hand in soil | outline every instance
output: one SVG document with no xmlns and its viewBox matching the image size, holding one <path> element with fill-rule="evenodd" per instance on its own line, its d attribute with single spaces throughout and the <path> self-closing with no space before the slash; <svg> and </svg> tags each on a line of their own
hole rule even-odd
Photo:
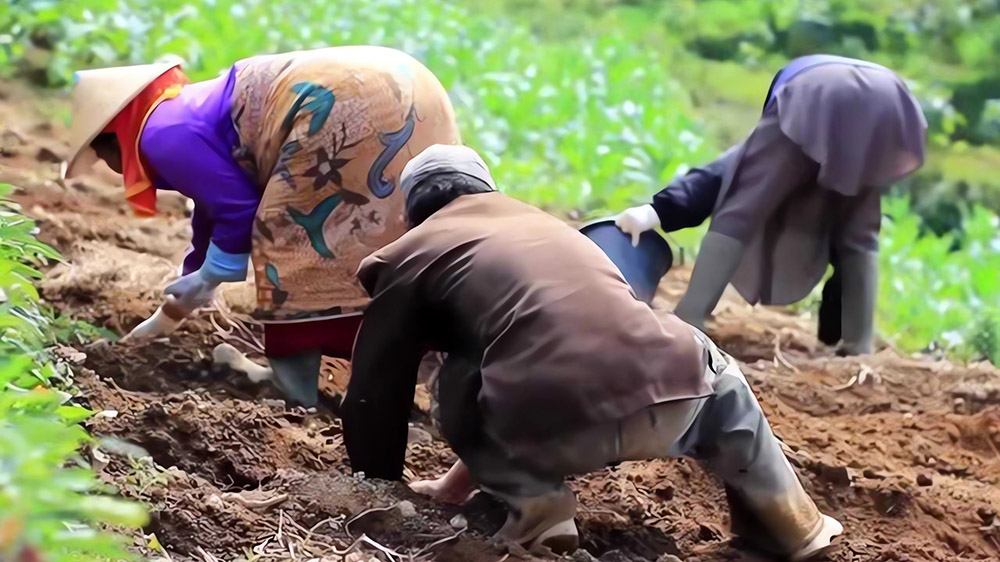
<svg viewBox="0 0 1000 562">
<path fill-rule="evenodd" d="M 409 485 L 413 491 L 430 497 L 441 502 L 460 505 L 465 503 L 474 495 L 477 490 L 466 465 L 458 460 L 445 475 L 437 479 L 417 481 Z"/>
</svg>

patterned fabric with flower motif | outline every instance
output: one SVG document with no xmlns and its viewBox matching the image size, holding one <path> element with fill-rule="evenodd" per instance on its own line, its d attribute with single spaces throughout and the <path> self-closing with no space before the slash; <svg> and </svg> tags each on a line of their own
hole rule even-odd
<svg viewBox="0 0 1000 562">
<path fill-rule="evenodd" d="M 252 58 L 239 64 L 232 113 L 241 142 L 234 156 L 263 189 L 263 198 L 256 217 L 252 253 L 259 305 L 257 316 L 266 321 L 331 316 L 355 312 L 367 305 L 368 296 L 355 278 L 355 270 L 363 257 L 399 237 L 405 231 L 404 202 L 398 188 L 399 175 L 407 161 L 431 144 L 458 144 L 459 138 L 452 108 L 443 87 L 425 67 L 400 51 L 377 47 L 339 47 Z"/>
</svg>

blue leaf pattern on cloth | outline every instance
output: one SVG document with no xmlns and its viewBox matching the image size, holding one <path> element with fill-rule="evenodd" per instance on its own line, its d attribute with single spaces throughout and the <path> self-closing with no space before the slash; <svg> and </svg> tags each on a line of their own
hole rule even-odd
<svg viewBox="0 0 1000 562">
<path fill-rule="evenodd" d="M 381 199 L 389 196 L 393 191 L 395 187 L 393 183 L 385 178 L 383 174 L 388 165 L 405 145 L 409 140 L 415 127 L 416 115 L 412 108 L 402 128 L 394 132 L 379 134 L 379 140 L 385 147 L 375 160 L 367 175 L 367 185 L 372 194 Z"/>
<path fill-rule="evenodd" d="M 335 254 L 329 249 L 324 238 L 323 226 L 328 217 L 343 200 L 342 194 L 336 193 L 323 200 L 307 215 L 291 207 L 286 209 L 294 222 L 305 229 L 314 250 L 321 256 L 332 259 L 336 258 Z"/>
<path fill-rule="evenodd" d="M 291 89 L 299 95 L 290 109 L 283 122 L 283 128 L 291 129 L 295 117 L 302 108 L 313 112 L 308 131 L 308 135 L 313 135 L 320 131 L 331 113 L 335 100 L 335 95 L 328 89 L 310 82 L 304 82 L 293 85 Z"/>
<path fill-rule="evenodd" d="M 268 280 L 276 287 L 280 288 L 281 285 L 277 269 L 273 264 L 265 264 L 265 273 Z"/>
</svg>

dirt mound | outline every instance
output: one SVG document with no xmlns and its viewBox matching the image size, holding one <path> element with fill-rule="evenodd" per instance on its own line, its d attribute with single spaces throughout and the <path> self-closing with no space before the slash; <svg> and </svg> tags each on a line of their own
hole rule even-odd
<svg viewBox="0 0 1000 562">
<path fill-rule="evenodd" d="M 503 510 L 483 495 L 464 508 L 437 505 L 415 496 L 402 484 L 359 480 L 348 474 L 334 395 L 316 411 L 290 408 L 270 385 L 254 385 L 236 373 L 211 366 L 210 351 L 220 340 L 220 330 L 203 315 L 171 336 L 142 346 L 103 342 L 79 348 L 86 356 L 76 375 L 82 402 L 109 413 L 91 420 L 91 429 L 102 440 L 93 460 L 107 482 L 153 506 L 154 520 L 136 544 L 143 551 L 153 534 L 175 560 L 403 560 L 504 560 L 532 558 L 527 552 L 485 540 L 503 521 Z M 997 514 L 1000 505 L 1000 375 L 991 365 L 959 365 L 904 356 L 890 349 L 865 358 L 835 358 L 813 337 L 811 320 L 785 311 L 752 308 L 727 295 L 709 328 L 719 345 L 738 358 L 810 493 L 825 511 L 843 521 L 847 532 L 829 558 L 836 561 L 997 560 L 1000 555 Z M 45 296 L 67 313 L 98 321 L 121 334 L 152 311 L 186 246 L 188 227 L 183 198 L 163 196 L 160 217 L 148 220 L 130 217 L 115 178 L 103 169 L 66 185 L 58 180 L 58 159 L 65 156 L 64 129 L 53 116 L 65 113 L 63 102 L 6 85 L 0 108 L 0 179 L 22 187 L 15 197 L 40 223 L 43 238 L 59 247 L 70 263 L 55 266 L 42 286 Z M 573 560 L 759 560 L 730 543 L 722 485 L 691 461 L 630 462 L 570 480 L 579 497 L 578 523 L 584 548 Z M 420 394 L 404 472 L 409 479 L 437 476 L 456 459 L 427 421 L 426 395 Z M 656 305 L 667 311 L 685 289 L 688 271 L 679 267 L 663 283 Z M 250 308 L 244 286 L 237 308 Z"/>
</svg>

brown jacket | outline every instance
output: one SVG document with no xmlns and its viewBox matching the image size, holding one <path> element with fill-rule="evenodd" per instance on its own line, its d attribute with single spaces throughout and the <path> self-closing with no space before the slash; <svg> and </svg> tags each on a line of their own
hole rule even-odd
<svg viewBox="0 0 1000 562">
<path fill-rule="evenodd" d="M 406 424 L 421 354 L 432 348 L 480 365 L 482 382 L 478 400 L 485 431 L 500 442 L 544 441 L 581 426 L 619 419 L 658 402 L 706 396 L 713 391 L 704 378 L 703 350 L 686 324 L 670 314 L 663 324 L 649 307 L 637 299 L 614 265 L 596 245 L 563 222 L 535 208 L 494 192 L 459 197 L 396 241 L 362 261 L 357 277 L 373 297 L 355 346 L 352 376 L 344 406 L 345 439 L 354 469 L 376 477 L 399 478 L 407 434 Z"/>
</svg>

